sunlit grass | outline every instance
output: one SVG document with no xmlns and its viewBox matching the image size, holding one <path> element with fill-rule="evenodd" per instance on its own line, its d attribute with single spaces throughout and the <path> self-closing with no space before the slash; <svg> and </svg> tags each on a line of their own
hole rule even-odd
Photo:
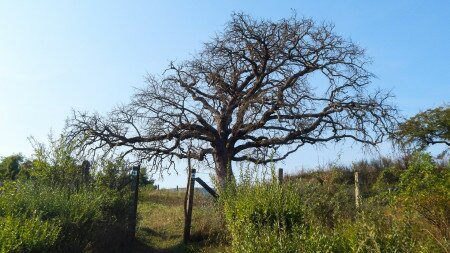
<svg viewBox="0 0 450 253">
<path fill-rule="evenodd" d="M 141 245 L 142 249 L 136 248 L 138 252 L 151 249 L 155 252 L 224 252 L 226 247 L 220 245 L 220 237 L 223 233 L 222 220 L 215 207 L 213 199 L 198 192 L 195 193 L 191 233 L 193 242 L 187 245 L 183 244 L 183 238 L 184 216 L 183 212 L 184 191 L 177 191 L 142 189 L 140 195 L 138 213 L 139 220 L 138 222 L 137 239 Z"/>
</svg>

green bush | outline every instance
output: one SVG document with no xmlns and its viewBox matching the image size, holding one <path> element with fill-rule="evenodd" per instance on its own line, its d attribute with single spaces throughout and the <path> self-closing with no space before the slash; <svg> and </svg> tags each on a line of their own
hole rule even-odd
<svg viewBox="0 0 450 253">
<path fill-rule="evenodd" d="M 54 188 L 36 182 L 29 181 L 25 182 L 14 182 L 6 183 L 0 193 L 0 218 L 7 221 L 13 217 L 16 223 L 5 223 L 26 228 L 26 223 L 16 221 L 18 217 L 24 220 L 29 219 L 37 224 L 40 222 L 49 226 L 58 232 L 55 240 L 46 242 L 50 251 L 67 252 L 81 252 L 89 249 L 97 252 L 107 249 L 119 248 L 126 243 L 129 208 L 129 195 L 104 188 L 85 187 L 76 192 L 63 188 Z M 27 239 L 27 230 L 18 229 L 15 234 L 9 234 L 3 230 L 1 237 L 8 241 L 23 237 Z M 39 251 L 41 245 L 21 243 L 22 251 Z"/>
<path fill-rule="evenodd" d="M 46 252 L 52 250 L 59 237 L 61 228 L 55 222 L 44 221 L 39 217 L 35 215 L 28 217 L 24 215 L 15 216 L 9 215 L 0 218 L 0 253 L 21 252 Z"/>
<path fill-rule="evenodd" d="M 239 185 L 231 184 L 225 191 L 221 193 L 221 200 L 224 206 L 226 224 L 232 239 L 232 250 L 235 252 L 295 252 L 295 236 L 300 228 L 298 224 L 302 224 L 303 216 L 303 211 L 299 209 L 300 205 L 298 195 L 288 186 L 283 188 L 274 182 L 275 178 L 274 176 L 268 181 L 260 180 L 252 181 L 255 177 L 249 169 L 241 174 L 242 181 Z"/>
<path fill-rule="evenodd" d="M 309 172 L 304 175 L 287 178 L 283 187 L 278 184 L 273 171 L 271 176 L 263 175 L 251 169 L 244 170 L 238 183 L 232 183 L 221 195 L 221 202 L 224 208 L 226 225 L 231 238 L 231 251 L 236 252 L 448 252 L 449 247 L 446 226 L 449 216 L 449 167 L 437 166 L 428 155 L 420 155 L 411 161 L 406 169 L 389 162 L 389 168 L 379 168 L 380 172 L 372 172 L 367 190 L 370 194 L 365 195 L 360 210 L 354 208 L 354 182 L 349 171 L 344 168 L 334 168 L 328 171 Z"/>
<path fill-rule="evenodd" d="M 121 251 L 121 247 L 129 242 L 129 222 L 131 207 L 131 194 L 128 187 L 123 187 L 130 176 L 124 171 L 115 174 L 110 178 L 106 175 L 97 175 L 90 171 L 86 170 L 86 163 L 83 157 L 77 155 L 73 146 L 69 144 L 62 137 L 56 140 L 50 139 L 50 147 L 35 142 L 35 153 L 32 160 L 22 163 L 18 160 L 17 165 L 24 165 L 22 169 L 26 168 L 26 172 L 23 177 L 11 178 L 0 185 L 0 249 L 6 252 L 108 252 Z M 107 169 L 113 170 L 124 166 L 124 162 L 104 159 L 96 162 L 101 165 L 108 165 Z M 120 182 L 122 186 L 116 185 L 111 188 L 110 182 Z M 1 162 L 12 168 L 8 159 Z"/>
<path fill-rule="evenodd" d="M 296 190 L 298 193 L 302 207 L 305 211 L 305 217 L 310 223 L 319 224 L 329 229 L 334 228 L 341 219 L 352 219 L 356 214 L 354 206 L 354 185 L 352 174 L 350 171 L 339 168 L 333 168 L 332 170 L 317 172 L 315 177 L 295 180 Z"/>
<path fill-rule="evenodd" d="M 450 163 L 440 165 L 435 162 L 429 154 L 417 153 L 413 155 L 410 165 L 405 172 L 401 175 L 399 187 L 399 192 L 396 198 L 396 203 L 410 210 L 411 215 L 417 215 L 415 222 L 420 224 L 426 234 L 434 240 L 440 246 L 441 250 L 450 250 L 450 230 L 449 226 L 450 222 Z"/>
<path fill-rule="evenodd" d="M 84 159 L 84 157 L 78 155 L 73 145 L 68 143 L 62 136 L 58 139 L 49 138 L 49 146 L 33 140 L 34 150 L 34 154 L 28 172 L 30 179 L 38 181 L 42 184 L 53 187 L 57 187 L 69 189 L 75 191 L 86 184 L 86 180 L 82 166 Z"/>
<path fill-rule="evenodd" d="M 0 161 L 0 181 L 5 180 L 15 180 L 20 171 L 22 162 L 23 162 L 24 158 L 22 155 L 18 154 L 19 155 L 13 155 L 6 157 L 1 158 Z"/>
</svg>

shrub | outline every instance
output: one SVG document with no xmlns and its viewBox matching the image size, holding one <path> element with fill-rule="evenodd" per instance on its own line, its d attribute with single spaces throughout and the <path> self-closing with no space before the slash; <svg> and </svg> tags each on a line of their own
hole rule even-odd
<svg viewBox="0 0 450 253">
<path fill-rule="evenodd" d="M 379 172 L 375 173 L 370 177 L 371 183 L 367 190 L 370 194 L 366 196 L 360 209 L 355 211 L 354 202 L 353 183 L 348 170 L 339 167 L 328 171 L 311 172 L 291 178 L 282 186 L 277 183 L 273 170 L 271 180 L 266 180 L 254 170 L 245 170 L 239 183 L 234 183 L 221 194 L 221 202 L 224 208 L 226 225 L 231 237 L 231 248 L 233 252 L 449 252 L 447 229 L 449 213 L 449 168 L 436 165 L 428 155 L 419 155 L 411 161 L 406 169 L 391 163 L 389 168 L 378 168 Z M 388 188 L 392 191 L 387 194 Z"/>
<path fill-rule="evenodd" d="M 89 249 L 97 252 L 108 249 L 113 249 L 121 247 L 127 238 L 127 230 L 129 207 L 129 198 L 126 194 L 102 188 L 85 187 L 76 192 L 63 188 L 56 188 L 29 181 L 26 182 L 12 182 L 5 184 L 0 195 L 0 219 L 7 220 L 13 218 L 14 223 L 6 223 L 25 228 L 27 223 L 20 222 L 16 219 L 35 221 L 30 226 L 41 223 L 49 225 L 49 231 L 58 231 L 56 239 L 48 241 L 46 245 L 50 251 L 67 252 L 80 252 Z M 5 239 L 12 240 L 23 237 L 27 238 L 29 231 L 18 229 L 15 234 L 7 233 L 3 235 Z M 21 243 L 22 251 L 39 251 L 40 245 Z"/>
<path fill-rule="evenodd" d="M 95 175 L 86 169 L 86 162 L 62 136 L 55 140 L 51 138 L 49 147 L 34 141 L 35 149 L 34 159 L 26 164 L 26 176 L 16 178 L 4 182 L 0 189 L 0 214 L 1 238 L 0 245 L 5 251 L 36 252 L 48 251 L 53 252 L 106 252 L 117 251 L 128 242 L 129 236 L 128 229 L 131 207 L 130 191 L 122 186 L 111 187 L 110 182 L 123 182 L 129 180 L 129 175 L 124 171 L 114 174 L 112 179 L 98 177 L 97 183 L 92 182 Z M 98 164 L 119 168 L 124 165 L 122 161 L 98 160 Z"/>
<path fill-rule="evenodd" d="M 329 171 L 322 171 L 315 176 L 320 180 L 299 180 L 296 184 L 296 190 L 300 198 L 302 207 L 305 211 L 305 218 L 310 222 L 332 229 L 340 219 L 352 219 L 355 215 L 353 185 L 353 173 L 347 170 L 343 170 L 342 168 L 334 168 Z"/>
<path fill-rule="evenodd" d="M 450 231 L 449 227 L 450 221 L 450 162 L 443 166 L 439 166 L 432 158 L 429 154 L 421 153 L 415 153 L 406 171 L 401 175 L 399 187 L 400 189 L 397 199 L 397 203 L 411 210 L 413 214 L 419 214 L 421 221 L 416 220 L 416 222 L 421 222 L 424 231 L 428 234 L 445 250 L 450 248 Z"/>
<path fill-rule="evenodd" d="M 6 157 L 0 159 L 0 181 L 5 180 L 15 180 L 20 171 L 21 165 L 24 159 L 23 155 L 17 154 L 19 155 L 13 155 Z"/>
<path fill-rule="evenodd" d="M 6 217 L 0 217 L 0 253 L 25 252 L 46 252 L 52 250 L 59 236 L 61 228 L 56 224 L 54 222 L 44 221 L 39 217 L 35 215 L 28 217 L 24 215 L 13 216 L 8 214 Z"/>
<path fill-rule="evenodd" d="M 300 228 L 298 224 L 302 224 L 303 216 L 303 212 L 299 207 L 300 205 L 298 195 L 287 185 L 284 189 L 273 180 L 276 180 L 274 176 L 268 182 L 260 181 L 252 181 L 251 171 L 248 170 L 241 174 L 242 181 L 239 185 L 231 184 L 221 195 L 221 200 L 224 206 L 226 224 L 232 239 L 232 250 L 235 252 L 290 252 L 295 251 L 295 236 Z"/>
</svg>

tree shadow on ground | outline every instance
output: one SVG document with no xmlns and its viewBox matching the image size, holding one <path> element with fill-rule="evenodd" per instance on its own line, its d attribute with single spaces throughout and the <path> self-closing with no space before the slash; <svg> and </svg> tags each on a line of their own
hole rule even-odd
<svg viewBox="0 0 450 253">
<path fill-rule="evenodd" d="M 146 252 L 147 253 L 187 253 L 194 252 L 189 246 L 182 243 L 177 244 L 177 245 L 166 248 L 156 248 L 146 243 L 139 240 L 136 240 L 127 252 L 142 253 Z"/>
<path fill-rule="evenodd" d="M 163 247 L 155 245 L 151 245 L 149 241 L 145 241 L 138 237 L 135 241 L 131 247 L 128 252 L 132 252 L 139 253 L 144 252 L 167 253 L 171 252 L 176 253 L 183 253 L 194 252 L 192 246 L 184 244 L 185 243 L 180 242 L 177 244 L 167 247 Z M 180 237 L 179 235 L 169 235 L 154 230 L 150 228 L 145 227 L 140 229 L 141 233 L 145 234 L 144 238 L 147 237 L 158 237 L 164 240 L 176 239 Z"/>
<path fill-rule="evenodd" d="M 165 239 L 175 239 L 180 237 L 180 235 L 169 235 L 165 233 L 158 232 L 153 229 L 146 227 L 142 227 L 144 228 L 140 228 L 140 232 L 145 234 L 147 236 L 160 237 L 158 238 Z"/>
</svg>

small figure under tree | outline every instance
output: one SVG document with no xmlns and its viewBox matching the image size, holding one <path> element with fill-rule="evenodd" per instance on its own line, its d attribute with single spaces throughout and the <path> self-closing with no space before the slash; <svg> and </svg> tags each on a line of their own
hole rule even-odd
<svg viewBox="0 0 450 253">
<path fill-rule="evenodd" d="M 389 104 L 390 94 L 368 89 L 373 75 L 365 69 L 369 62 L 362 48 L 332 32 L 334 26 L 327 24 L 317 24 L 309 19 L 300 19 L 295 16 L 277 21 L 256 20 L 246 15 L 238 13 L 233 15 L 224 32 L 220 33 L 204 45 L 202 50 L 190 60 L 177 64 L 173 62 L 161 77 L 148 76 L 146 87 L 138 90 L 129 104 L 115 108 L 110 114 L 103 116 L 76 111 L 68 123 L 67 133 L 70 139 L 79 139 L 84 150 L 113 149 L 122 151 L 124 155 L 133 153 L 141 159 L 145 159 L 162 168 L 173 164 L 174 158 L 187 159 L 189 151 L 191 158 L 201 161 L 208 161 L 212 158 L 217 179 L 221 186 L 225 186 L 228 178 L 233 178 L 232 162 L 247 161 L 263 164 L 284 159 L 304 145 L 349 139 L 366 144 L 373 145 L 381 142 L 396 123 L 397 110 Z"/>
</svg>

